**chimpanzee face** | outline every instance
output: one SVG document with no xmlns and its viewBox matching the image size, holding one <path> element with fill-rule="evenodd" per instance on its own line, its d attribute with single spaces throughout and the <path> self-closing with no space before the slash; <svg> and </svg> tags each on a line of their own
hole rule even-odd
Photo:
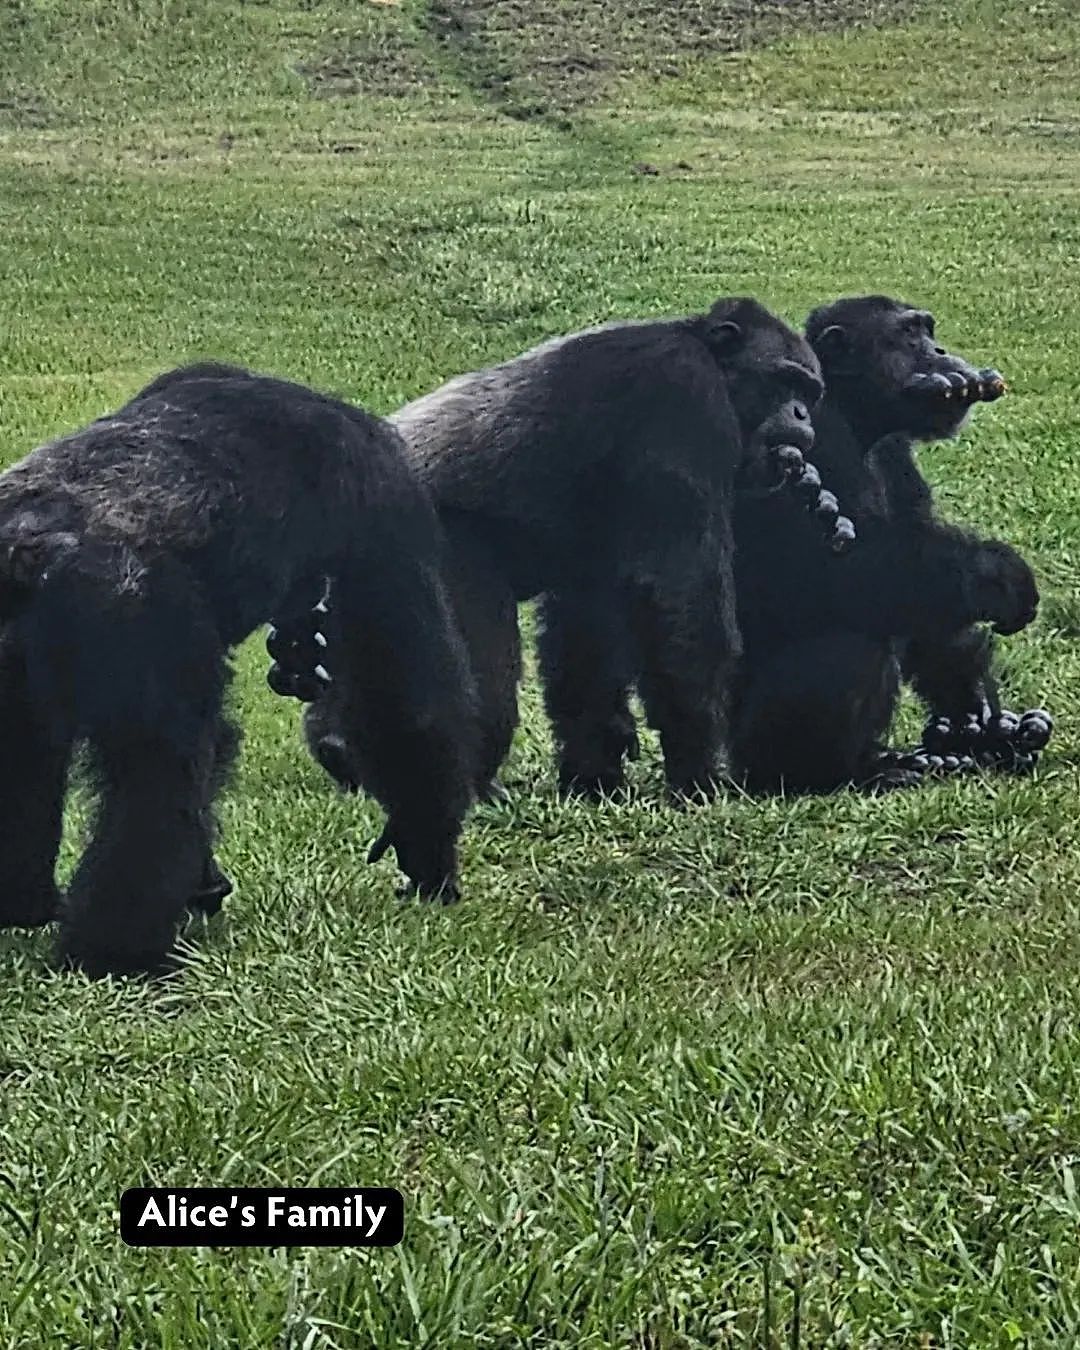
<svg viewBox="0 0 1080 1350">
<path fill-rule="evenodd" d="M 756 440 L 771 445 L 791 444 L 806 454 L 813 446 L 812 412 L 822 396 L 824 388 L 820 363 L 808 341 L 753 300 L 720 301 L 710 313 L 710 344 L 727 379 L 728 392 L 746 445 Z"/>
<path fill-rule="evenodd" d="M 904 433 L 917 440 L 942 439 L 956 434 L 964 424 L 975 401 L 989 401 L 1004 392 L 1004 382 L 996 371 L 976 369 L 937 343 L 933 314 L 887 297 L 872 296 L 838 301 L 811 314 L 806 333 L 821 361 L 830 398 L 853 422 L 872 424 L 877 434 Z"/>
</svg>

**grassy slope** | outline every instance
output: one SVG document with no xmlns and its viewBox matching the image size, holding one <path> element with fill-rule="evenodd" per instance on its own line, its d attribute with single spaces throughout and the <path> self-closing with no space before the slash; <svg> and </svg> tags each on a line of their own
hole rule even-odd
<svg viewBox="0 0 1080 1350">
<path fill-rule="evenodd" d="M 248 747 L 225 813 L 224 861 L 242 882 L 223 919 L 201 930 L 189 975 L 168 995 L 50 977 L 45 936 L 0 935 L 0 1344 L 15 1346 L 781 1345 L 1074 1345 L 1077 1340 L 1078 908 L 1076 561 L 1080 452 L 1076 447 L 1080 25 L 1065 4 L 958 3 L 895 30 L 784 36 L 775 44 L 650 74 L 639 35 L 593 105 L 550 95 L 530 121 L 475 75 L 477 46 L 447 54 L 417 5 L 22 2 L 0 10 L 0 422 L 6 458 L 109 407 L 164 364 L 213 353 L 323 384 L 384 410 L 455 371 L 581 323 L 701 305 L 717 292 L 752 290 L 794 318 L 837 292 L 882 287 L 934 306 L 945 341 L 1008 372 L 1014 389 L 954 444 L 923 455 L 947 509 L 1030 550 L 1049 594 L 1037 627 L 1007 645 L 1016 703 L 1044 701 L 1060 716 L 1057 742 L 1037 783 L 945 786 L 892 800 L 717 805 L 677 816 L 662 806 L 655 754 L 638 767 L 634 803 L 597 811 L 556 805 L 534 687 L 509 775 L 514 804 L 477 813 L 465 845 L 469 900 L 451 914 L 397 907 L 392 870 L 361 865 L 378 812 L 333 798 L 298 749 L 294 710 L 265 694 L 257 642 L 238 662 Z M 180 1184 L 400 1184 L 411 1201 L 406 1245 L 392 1253 L 131 1252 L 114 1235 L 116 1191 L 145 1181 Z M 395 97 L 326 98 L 328 69 L 343 88 L 360 85 Z M 502 36 L 516 90 L 531 46 Z"/>
</svg>

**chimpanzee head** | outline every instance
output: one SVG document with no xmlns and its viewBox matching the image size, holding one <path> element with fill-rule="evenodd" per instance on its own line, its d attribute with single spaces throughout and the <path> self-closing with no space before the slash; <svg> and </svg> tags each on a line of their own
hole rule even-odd
<svg viewBox="0 0 1080 1350">
<path fill-rule="evenodd" d="M 1006 389 L 1002 377 L 994 370 L 978 370 L 936 343 L 934 317 L 926 311 L 882 295 L 842 299 L 813 311 L 807 320 L 806 336 L 820 360 L 826 383 L 826 399 L 871 440 L 890 433 L 904 433 L 916 440 L 935 440 L 954 436 L 965 423 L 973 403 L 998 398 Z"/>
<path fill-rule="evenodd" d="M 727 379 L 728 391 L 747 447 L 753 443 L 769 446 L 792 445 L 805 454 L 812 448 L 814 435 L 810 414 L 823 394 L 822 368 L 811 346 L 803 337 L 752 298 L 727 298 L 718 300 L 699 323 L 699 332 Z"/>
</svg>

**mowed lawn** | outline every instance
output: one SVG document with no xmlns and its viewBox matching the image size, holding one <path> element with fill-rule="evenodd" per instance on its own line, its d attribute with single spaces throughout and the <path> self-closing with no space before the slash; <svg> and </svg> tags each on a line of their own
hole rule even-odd
<svg viewBox="0 0 1080 1350">
<path fill-rule="evenodd" d="M 220 918 L 189 928 L 190 968 L 164 989 L 55 976 L 48 934 L 0 934 L 0 1344 L 4 1347 L 335 1347 L 1064 1346 L 1080 1345 L 1080 835 L 1077 694 L 1080 689 L 1080 23 L 1069 2 L 903 5 L 902 26 L 816 33 L 795 20 L 730 54 L 709 45 L 649 70 L 649 32 L 588 99 L 509 105 L 487 49 L 483 32 L 452 50 L 432 36 L 423 4 L 21 1 L 0 12 L 0 458 L 5 462 L 113 407 L 163 367 L 211 355 L 312 382 L 384 412 L 455 373 L 590 322 L 703 308 L 719 293 L 753 292 L 794 322 L 834 295 L 882 289 L 934 309 L 945 344 L 1006 372 L 1012 390 L 953 443 L 921 453 L 944 513 L 1022 547 L 1038 569 L 1045 600 L 1035 627 L 1001 646 L 1010 703 L 1050 707 L 1058 729 L 1034 781 L 978 780 L 894 796 L 667 808 L 651 738 L 628 804 L 566 807 L 556 800 L 547 731 L 531 677 L 507 781 L 512 801 L 474 813 L 463 844 L 466 899 L 449 911 L 398 904 L 393 864 L 364 865 L 381 816 L 373 804 L 339 799 L 301 751 L 297 708 L 266 690 L 261 636 L 236 661 L 246 750 L 223 810 L 222 860 L 239 885 Z M 118 1240 L 118 1192 L 144 1185 L 397 1185 L 407 1196 L 406 1240 L 393 1251 L 130 1250 Z M 555 2 L 512 7 L 560 55 Z M 86 818 L 76 804 L 62 864 L 70 869 Z"/>
</svg>

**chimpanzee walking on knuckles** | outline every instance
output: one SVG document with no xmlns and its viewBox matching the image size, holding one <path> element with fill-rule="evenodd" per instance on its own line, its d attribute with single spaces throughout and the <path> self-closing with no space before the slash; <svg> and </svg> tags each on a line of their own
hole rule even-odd
<svg viewBox="0 0 1080 1350">
<path fill-rule="evenodd" d="M 8 759 L 0 783 L 0 926 L 39 926 L 60 918 L 60 958 L 92 975 L 152 972 L 167 967 L 176 927 L 185 909 L 215 911 L 232 888 L 214 860 L 214 806 L 237 750 L 238 732 L 223 713 L 230 650 L 275 613 L 311 608 L 332 576 L 336 609 L 346 634 L 337 656 L 344 694 L 338 705 L 340 734 L 388 814 L 386 835 L 411 882 L 425 894 L 452 896 L 456 885 L 456 842 L 475 778 L 475 706 L 471 678 L 442 587 L 437 521 L 430 501 L 404 462 L 400 438 L 381 420 L 296 384 L 208 363 L 163 374 L 116 413 L 39 448 L 0 476 L 0 740 Z M 79 743 L 89 746 L 99 801 L 93 834 L 63 902 L 54 878 L 69 764 Z"/>
<path fill-rule="evenodd" d="M 448 583 L 480 696 L 482 745 L 477 789 L 490 794 L 517 722 L 517 690 L 521 667 L 517 604 L 545 593 L 561 597 L 585 645 L 558 689 L 548 689 L 548 707 L 572 779 L 587 790 L 608 791 L 620 781 L 624 728 L 608 725 L 605 700 L 622 692 L 623 682 L 598 695 L 575 677 L 594 662 L 606 672 L 612 645 L 623 651 L 631 639 L 638 655 L 643 697 L 661 738 L 668 784 L 677 797 L 713 790 L 726 728 L 730 678 L 741 651 L 733 573 L 732 513 L 738 492 L 765 493 L 782 483 L 824 555 L 849 543 L 855 531 L 804 457 L 814 444 L 811 411 L 823 391 L 818 360 L 806 341 L 751 298 L 718 300 L 708 312 L 678 319 L 615 323 L 549 341 L 505 363 L 460 376 L 401 409 L 390 420 L 405 440 L 410 461 L 434 497 L 448 541 Z M 270 639 L 273 687 L 312 701 L 304 720 L 311 750 L 341 786 L 351 787 L 357 778 L 338 731 L 336 672 L 327 627 L 337 603 L 331 591 L 327 612 L 277 625 Z M 326 691 L 315 667 L 336 678 Z"/>
</svg>

